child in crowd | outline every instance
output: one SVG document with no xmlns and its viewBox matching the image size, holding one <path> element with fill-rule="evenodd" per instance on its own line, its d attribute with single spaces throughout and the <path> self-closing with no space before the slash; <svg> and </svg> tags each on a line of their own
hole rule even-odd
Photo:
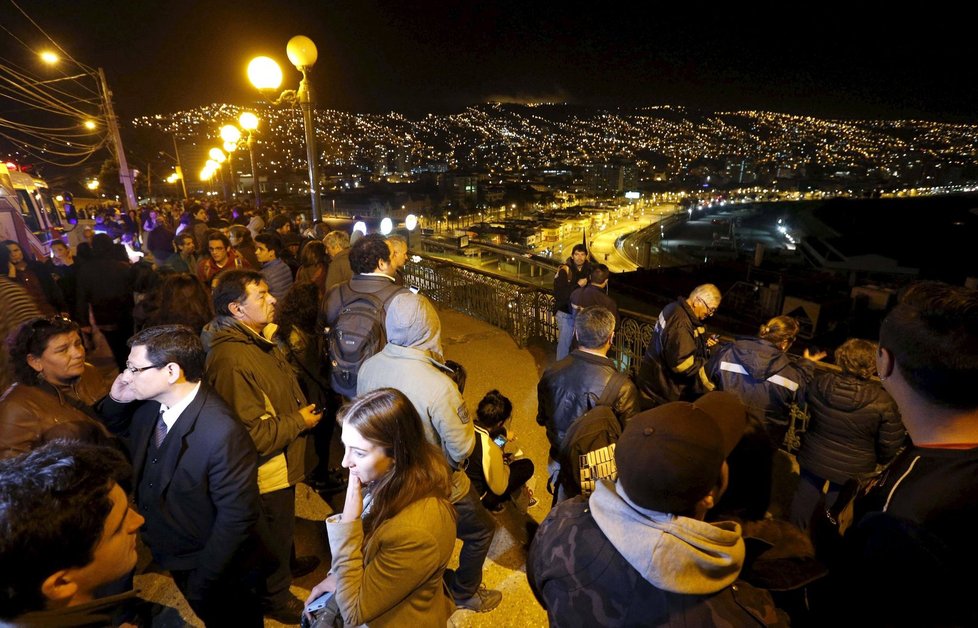
<svg viewBox="0 0 978 628">
<path fill-rule="evenodd" d="M 497 390 L 490 390 L 479 403 L 475 421 L 476 443 L 466 471 L 482 500 L 483 505 L 492 512 L 501 512 L 507 500 L 534 476 L 534 467 L 531 460 L 520 457 L 522 452 L 505 453 L 506 445 L 511 439 L 505 425 L 512 413 L 512 402 Z M 527 488 L 530 493 L 530 507 L 537 502 Z"/>
</svg>

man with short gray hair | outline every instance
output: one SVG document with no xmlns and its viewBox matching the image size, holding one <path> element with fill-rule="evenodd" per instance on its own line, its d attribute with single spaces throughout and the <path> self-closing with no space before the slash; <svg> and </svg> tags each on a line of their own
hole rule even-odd
<svg viewBox="0 0 978 628">
<path fill-rule="evenodd" d="M 579 346 L 566 357 L 550 366 L 544 373 L 538 385 L 538 406 L 537 423 L 547 429 L 547 436 L 551 446 L 550 457 L 555 461 L 558 457 L 560 446 L 566 432 L 577 419 L 594 406 L 617 371 L 614 363 L 606 356 L 613 342 L 615 323 L 615 316 L 606 308 L 595 306 L 583 310 L 575 317 L 574 332 Z M 636 385 L 627 377 L 614 397 L 613 411 L 623 425 L 633 415 L 639 411 L 639 396 Z"/>
<path fill-rule="evenodd" d="M 666 306 L 660 313 L 648 348 L 643 358 L 638 377 L 639 387 L 652 406 L 679 400 L 691 400 L 715 388 L 704 369 L 709 357 L 709 348 L 717 343 L 716 339 L 707 338 L 703 320 L 714 314 L 721 302 L 721 293 L 714 284 L 704 284 L 694 288 L 687 299 L 680 298 Z"/>
<path fill-rule="evenodd" d="M 331 260 L 327 273 L 325 286 L 326 292 L 335 285 L 348 281 L 353 275 L 349 259 L 350 246 L 350 235 L 343 231 L 335 230 L 326 234 L 322 241 Z"/>
</svg>

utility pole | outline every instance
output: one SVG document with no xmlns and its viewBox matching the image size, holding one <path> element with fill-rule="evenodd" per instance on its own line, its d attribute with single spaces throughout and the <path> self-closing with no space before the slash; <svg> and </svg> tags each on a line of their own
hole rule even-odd
<svg viewBox="0 0 978 628">
<path fill-rule="evenodd" d="M 112 104 L 111 95 L 103 69 L 99 67 L 98 71 L 108 129 L 111 135 L 115 153 L 119 167 L 119 176 L 125 190 L 126 209 L 135 211 L 139 206 L 134 192 L 132 172 L 128 166 L 117 121 Z"/>
<path fill-rule="evenodd" d="M 176 171 L 179 176 L 182 188 L 184 199 L 188 199 L 187 190 L 179 153 L 175 133 L 172 137 L 174 149 L 174 154 L 176 161 Z"/>
</svg>

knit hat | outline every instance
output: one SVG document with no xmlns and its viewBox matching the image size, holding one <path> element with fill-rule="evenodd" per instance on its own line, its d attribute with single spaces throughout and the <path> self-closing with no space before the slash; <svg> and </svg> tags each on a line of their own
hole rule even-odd
<svg viewBox="0 0 978 628">
<path fill-rule="evenodd" d="M 692 511 L 696 503 L 717 485 L 724 460 L 740 439 L 747 426 L 746 406 L 731 392 L 709 392 L 694 402 L 673 402 L 639 413 L 630 419 L 617 443 L 615 455 L 620 483 L 627 497 L 637 506 L 661 512 L 686 514 Z"/>
</svg>

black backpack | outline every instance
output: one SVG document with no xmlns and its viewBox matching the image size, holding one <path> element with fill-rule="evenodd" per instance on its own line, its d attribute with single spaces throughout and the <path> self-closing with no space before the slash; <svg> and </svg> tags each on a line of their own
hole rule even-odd
<svg viewBox="0 0 978 628">
<path fill-rule="evenodd" d="M 568 498 L 580 495 L 587 496 L 593 491 L 598 479 L 616 480 L 617 470 L 614 455 L 615 445 L 622 432 L 622 425 L 612 408 L 628 376 L 617 371 L 611 378 L 594 406 L 573 422 L 562 439 L 559 450 L 560 482 L 564 489 L 564 495 Z"/>
<path fill-rule="evenodd" d="M 336 320 L 324 330 L 324 355 L 330 366 L 330 384 L 335 392 L 351 399 L 357 395 L 357 375 L 364 361 L 381 350 L 387 342 L 385 327 L 386 306 L 394 296 L 408 290 L 393 283 L 374 293 L 357 292 L 347 282 L 338 286 L 342 306 Z"/>
</svg>

